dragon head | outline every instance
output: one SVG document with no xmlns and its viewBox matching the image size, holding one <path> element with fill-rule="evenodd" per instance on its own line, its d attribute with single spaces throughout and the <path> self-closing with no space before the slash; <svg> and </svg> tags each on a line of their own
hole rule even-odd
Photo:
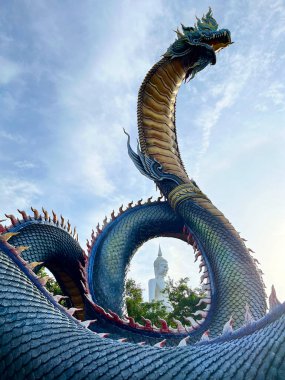
<svg viewBox="0 0 285 380">
<path fill-rule="evenodd" d="M 190 80 L 194 77 L 196 73 L 206 67 L 208 63 L 215 64 L 216 62 L 216 52 L 217 52 L 231 44 L 231 36 L 229 30 L 225 29 L 218 29 L 218 25 L 212 14 L 211 7 L 209 10 L 201 19 L 197 18 L 197 23 L 192 27 L 186 27 L 181 23 L 182 30 L 176 29 L 177 38 L 176 41 L 170 46 L 164 56 L 172 59 L 176 58 L 180 58 L 182 59 L 187 72 L 186 79 L 191 75 Z"/>
</svg>

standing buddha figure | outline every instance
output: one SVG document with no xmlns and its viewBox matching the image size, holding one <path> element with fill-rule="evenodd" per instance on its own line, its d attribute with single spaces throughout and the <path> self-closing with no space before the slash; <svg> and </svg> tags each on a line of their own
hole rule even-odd
<svg viewBox="0 0 285 380">
<path fill-rule="evenodd" d="M 172 311 L 173 309 L 169 302 L 167 295 L 163 292 L 166 286 L 165 278 L 168 272 L 168 263 L 166 259 L 162 257 L 162 252 L 159 244 L 158 255 L 154 262 L 154 268 L 155 278 L 149 280 L 148 284 L 149 294 L 149 302 L 156 301 L 161 301 L 166 308 L 168 312 Z"/>
</svg>

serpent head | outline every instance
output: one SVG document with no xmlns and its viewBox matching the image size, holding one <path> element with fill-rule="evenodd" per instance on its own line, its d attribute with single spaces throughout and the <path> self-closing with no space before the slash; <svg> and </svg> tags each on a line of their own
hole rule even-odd
<svg viewBox="0 0 285 380">
<path fill-rule="evenodd" d="M 176 29 L 177 38 L 176 41 L 169 47 L 164 56 L 173 59 L 178 57 L 183 59 L 184 65 L 187 69 L 186 79 L 190 76 L 191 80 L 197 72 L 202 70 L 208 63 L 215 64 L 216 62 L 216 52 L 226 47 L 232 43 L 231 38 L 230 31 L 226 29 L 218 29 L 218 24 L 212 14 L 211 7 L 209 10 L 201 19 L 197 18 L 197 23 L 192 27 L 187 27 L 181 24 L 182 30 Z M 192 59 L 197 55 L 197 59 Z M 200 54 L 202 50 L 204 54 Z"/>
</svg>

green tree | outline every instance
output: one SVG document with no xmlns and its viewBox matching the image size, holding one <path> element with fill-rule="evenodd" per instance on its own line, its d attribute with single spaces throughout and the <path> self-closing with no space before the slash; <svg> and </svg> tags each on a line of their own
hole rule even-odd
<svg viewBox="0 0 285 380">
<path fill-rule="evenodd" d="M 190 278 L 186 277 L 187 278 L 182 278 L 175 282 L 175 281 L 169 278 L 167 282 L 166 287 L 164 291 L 168 297 L 171 305 L 173 309 L 173 311 L 169 313 L 167 319 L 170 323 L 174 318 L 179 320 L 184 321 L 184 317 L 188 317 L 189 316 L 200 308 L 206 306 L 203 303 L 199 308 L 196 306 L 201 298 L 203 298 L 203 291 L 199 288 L 192 290 L 188 284 Z"/>
<path fill-rule="evenodd" d="M 149 319 L 155 324 L 159 324 L 158 318 L 166 318 L 167 314 L 165 306 L 163 306 L 162 302 L 143 302 L 142 289 L 141 285 L 136 283 L 134 279 L 128 279 L 126 283 L 126 303 L 128 315 L 133 317 L 138 323 L 144 324 L 142 317 Z"/>
<path fill-rule="evenodd" d="M 142 289 L 141 285 L 136 283 L 134 279 L 128 279 L 126 285 L 126 303 L 128 315 L 133 317 L 138 322 L 144 324 L 142 317 L 149 319 L 155 324 L 159 326 L 159 318 L 165 319 L 169 325 L 174 326 L 173 318 L 181 320 L 182 323 L 185 317 L 189 316 L 198 309 L 196 306 L 199 301 L 203 296 L 202 290 L 198 288 L 193 290 L 188 286 L 189 278 L 182 278 L 175 282 L 171 279 L 168 279 L 165 292 L 174 311 L 168 313 L 162 302 L 143 302 Z M 199 307 L 203 307 L 203 304 Z"/>
<path fill-rule="evenodd" d="M 58 283 L 54 277 L 50 272 L 47 273 L 46 269 L 43 265 L 36 273 L 38 274 L 36 275 L 42 278 L 46 276 L 49 276 L 49 278 L 45 286 L 46 288 L 51 294 L 56 295 L 64 295 L 64 294 Z M 66 307 L 70 307 L 70 303 L 68 299 L 64 299 L 60 301 L 60 304 Z"/>
<path fill-rule="evenodd" d="M 45 286 L 48 291 L 54 295 L 63 295 L 63 293 L 59 285 L 51 273 L 47 273 L 46 269 L 43 265 L 37 272 L 37 276 L 38 276 L 42 278 L 46 276 L 49 276 L 49 278 Z"/>
</svg>

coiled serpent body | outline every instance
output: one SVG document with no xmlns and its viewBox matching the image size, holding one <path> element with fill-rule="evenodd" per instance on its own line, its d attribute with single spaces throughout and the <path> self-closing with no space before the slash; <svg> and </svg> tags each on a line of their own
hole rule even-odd
<svg viewBox="0 0 285 380">
<path fill-rule="evenodd" d="M 182 26 L 182 31 L 177 31 L 177 40 L 172 44 L 163 57 L 148 73 L 139 91 L 138 118 L 140 148 L 136 154 L 128 144 L 129 155 L 140 172 L 155 182 L 166 200 L 139 202 L 134 207 L 131 203 L 124 212 L 121 207 L 117 216 L 113 213 L 109 222 L 105 220 L 103 226 L 92 233 L 92 241 L 88 245 L 88 258 L 81 248 L 69 224 L 44 210 L 41 216 L 36 209 L 32 217 L 20 210 L 21 218 L 8 215 L 13 225 L 7 227 L 0 225 L 0 334 L 1 349 L 0 366 L 3 379 L 27 379 L 90 379 L 245 379 L 281 379 L 285 377 L 285 304 L 281 304 L 272 296 L 270 313 L 266 315 L 266 305 L 264 287 L 260 273 L 252 256 L 235 229 L 187 174 L 179 153 L 175 122 L 175 105 L 177 92 L 184 79 L 191 78 L 209 64 L 217 62 L 215 52 L 231 43 L 230 33 L 225 29 L 219 29 L 210 11 L 192 28 Z M 141 244 L 157 236 L 171 236 L 185 241 L 193 246 L 196 257 L 200 257 L 205 294 L 197 320 L 192 319 L 192 326 L 187 330 L 181 325 L 172 330 L 166 325 L 156 327 L 149 324 L 140 327 L 132 318 L 125 319 L 124 284 L 127 270 L 132 257 Z M 65 295 L 69 297 L 69 310 L 64 309 L 45 288 L 44 279 L 37 279 L 36 272 L 42 265 L 46 266 L 55 276 Z M 234 315 L 236 331 L 220 335 L 230 316 Z M 190 335 L 190 344 L 176 348 L 178 342 Z M 211 341 L 200 341 L 201 336 L 210 329 Z M 163 339 L 167 339 L 166 349 L 153 346 Z M 252 318 L 245 321 L 245 310 L 250 310 Z M 102 332 L 111 333 L 110 338 L 102 339 Z M 129 338 L 127 344 L 117 340 L 123 337 Z M 138 343 L 143 341 L 147 343 L 144 347 Z"/>
</svg>

